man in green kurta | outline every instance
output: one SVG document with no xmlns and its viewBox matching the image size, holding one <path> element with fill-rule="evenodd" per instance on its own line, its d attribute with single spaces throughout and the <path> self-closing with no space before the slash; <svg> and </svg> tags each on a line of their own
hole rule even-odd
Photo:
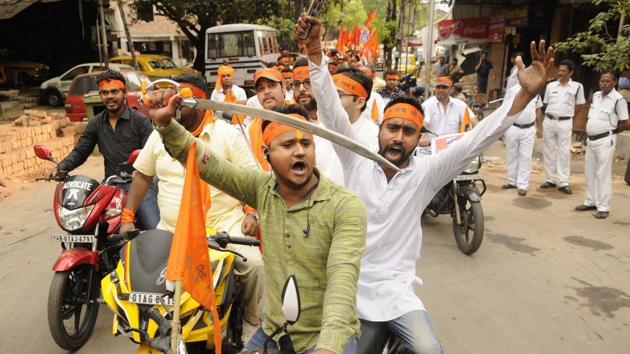
<svg viewBox="0 0 630 354">
<path fill-rule="evenodd" d="M 273 175 L 258 169 L 241 167 L 215 156 L 202 142 L 198 142 L 196 154 L 203 180 L 257 209 L 263 234 L 265 273 L 264 320 L 261 327 L 246 346 L 246 350 L 260 349 L 270 334 L 285 322 L 282 311 L 281 294 L 285 279 L 295 274 L 301 298 L 301 313 L 297 322 L 288 327 L 288 338 L 274 338 L 274 345 L 289 342 L 297 353 L 355 353 L 359 327 L 356 311 L 356 295 L 360 261 L 365 247 L 366 215 L 362 201 L 345 188 L 335 184 L 319 173 L 315 166 L 315 148 L 312 135 L 275 122 L 264 122 L 263 127 L 264 154 L 272 167 Z M 154 94 L 152 102 L 161 102 L 165 106 L 151 110 L 151 115 L 168 153 L 184 165 L 188 148 L 196 139 L 173 119 L 180 98 L 171 92 L 162 91 Z M 281 108 L 279 112 L 291 115 L 297 119 L 305 119 L 307 114 L 300 106 L 292 105 Z"/>
</svg>

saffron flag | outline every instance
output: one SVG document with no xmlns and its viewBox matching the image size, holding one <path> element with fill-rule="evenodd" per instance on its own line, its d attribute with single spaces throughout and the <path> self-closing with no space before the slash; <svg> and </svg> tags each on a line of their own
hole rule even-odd
<svg viewBox="0 0 630 354">
<path fill-rule="evenodd" d="M 206 236 L 204 206 L 204 200 L 202 196 L 202 186 L 197 162 L 195 156 L 196 142 L 189 147 L 187 158 L 184 185 L 178 218 L 170 250 L 166 275 L 166 279 L 173 281 L 182 280 L 182 286 L 198 303 L 211 310 L 213 316 L 215 353 L 221 354 L 221 333 L 220 322 L 216 306 L 211 267 Z"/>
</svg>

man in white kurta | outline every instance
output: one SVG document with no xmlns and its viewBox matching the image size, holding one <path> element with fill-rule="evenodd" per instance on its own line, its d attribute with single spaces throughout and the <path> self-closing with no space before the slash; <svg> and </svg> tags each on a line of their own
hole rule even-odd
<svg viewBox="0 0 630 354">
<path fill-rule="evenodd" d="M 412 156 L 413 146 L 418 143 L 420 125 L 411 125 L 402 118 L 395 118 L 397 108 L 414 106 L 402 97 L 385 108 L 384 121 L 379 130 L 379 137 L 396 134 L 392 140 L 379 140 L 379 153 L 390 160 L 395 159 L 402 167 L 398 173 L 335 145 L 335 149 L 343 165 L 346 185 L 364 201 L 368 215 L 368 222 L 365 253 L 362 260 L 358 285 L 357 310 L 362 323 L 362 334 L 359 345 L 359 352 L 378 353 L 385 341 L 381 333 L 390 331 L 403 340 L 408 349 L 416 353 L 439 353 L 443 351 L 421 301 L 414 293 L 414 286 L 422 283 L 416 275 L 416 264 L 419 259 L 422 240 L 420 213 L 429 203 L 436 192 L 448 181 L 455 177 L 481 152 L 492 144 L 513 124 L 516 113 L 521 111 L 544 82 L 545 70 L 537 65 L 522 76 L 529 90 L 516 87 L 508 93 L 501 107 L 444 152 L 433 157 Z M 327 127 L 346 136 L 354 138 L 354 133 L 342 101 L 346 102 L 348 94 L 338 82 L 343 82 L 335 76 L 335 82 L 326 68 L 328 61 L 321 52 L 321 43 L 318 36 L 319 21 L 311 17 L 302 16 L 296 27 L 296 34 L 300 35 L 307 22 L 312 28 L 304 43 L 309 57 L 313 93 L 318 102 L 318 114 Z M 410 135 L 417 138 L 403 150 L 396 141 Z M 389 119 L 394 119 L 391 124 L 385 122 Z M 551 60 L 548 54 L 545 63 Z M 505 117 L 511 111 L 512 117 Z M 352 83 L 346 84 L 352 89 Z"/>
<path fill-rule="evenodd" d="M 622 131 L 628 127 L 628 108 L 624 97 L 615 90 L 617 79 L 615 74 L 611 72 L 601 73 L 599 84 L 601 91 L 594 93 L 588 116 L 586 128 L 587 138 L 586 144 L 585 167 L 584 171 L 587 187 L 586 200 L 574 209 L 578 211 L 596 210 L 594 216 L 598 219 L 604 219 L 609 216 L 612 185 L 612 165 L 618 132 Z"/>
<path fill-rule="evenodd" d="M 583 85 L 571 79 L 574 69 L 574 64 L 569 60 L 563 60 L 558 67 L 558 81 L 550 82 L 546 87 L 543 103 L 547 105 L 543 122 L 543 161 L 546 174 L 546 180 L 539 188 L 546 189 L 558 187 L 560 191 L 566 194 L 573 194 L 568 182 L 570 171 L 570 162 L 571 154 L 570 150 L 573 120 L 577 107 L 585 103 Z"/>
</svg>

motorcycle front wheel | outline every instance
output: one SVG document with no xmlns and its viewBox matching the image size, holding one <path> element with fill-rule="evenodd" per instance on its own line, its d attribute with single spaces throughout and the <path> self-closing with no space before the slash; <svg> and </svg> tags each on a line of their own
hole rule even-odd
<svg viewBox="0 0 630 354">
<path fill-rule="evenodd" d="M 459 208 L 461 223 L 458 224 L 455 213 L 452 214 L 453 231 L 457 245 L 461 252 L 467 255 L 470 255 L 476 252 L 479 248 L 482 242 L 484 231 L 484 220 L 482 207 L 480 202 L 472 202 L 465 198 L 459 198 L 457 207 Z"/>
<path fill-rule="evenodd" d="M 53 277 L 49 291 L 48 308 L 48 321 L 51 334 L 58 346 L 66 350 L 75 351 L 82 347 L 88 340 L 93 330 L 98 315 L 99 305 L 96 299 L 98 295 L 98 277 L 95 267 L 91 265 L 84 265 L 64 272 L 56 272 Z"/>
</svg>

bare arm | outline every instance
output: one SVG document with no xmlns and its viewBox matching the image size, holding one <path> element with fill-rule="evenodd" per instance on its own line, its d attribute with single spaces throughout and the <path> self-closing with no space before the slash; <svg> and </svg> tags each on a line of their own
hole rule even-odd
<svg viewBox="0 0 630 354">
<path fill-rule="evenodd" d="M 153 181 L 153 177 L 144 174 L 138 171 L 134 171 L 133 176 L 132 182 L 126 199 L 125 208 L 130 209 L 135 211 L 139 206 L 144 198 L 149 188 Z"/>
</svg>

